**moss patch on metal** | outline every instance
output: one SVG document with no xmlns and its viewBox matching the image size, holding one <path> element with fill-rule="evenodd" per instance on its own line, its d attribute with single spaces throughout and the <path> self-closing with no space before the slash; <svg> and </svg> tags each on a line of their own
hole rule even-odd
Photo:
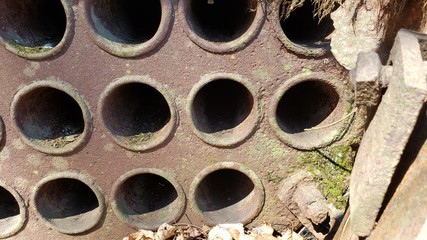
<svg viewBox="0 0 427 240">
<path fill-rule="evenodd" d="M 268 171 L 267 174 L 267 181 L 275 184 L 279 184 L 284 178 L 284 177 L 278 175 L 273 171 Z"/>
<path fill-rule="evenodd" d="M 347 193 L 349 184 L 350 176 L 355 155 L 355 152 L 352 148 L 349 142 L 346 144 L 331 146 L 309 152 L 303 152 L 298 154 L 295 168 L 303 169 L 311 173 L 320 190 L 327 200 L 336 207 L 341 210 L 345 209 L 348 199 Z"/>
<path fill-rule="evenodd" d="M 11 46 L 15 49 L 16 49 L 18 53 L 26 55 L 27 54 L 33 54 L 37 53 L 46 52 L 52 49 L 52 47 L 48 46 L 39 46 L 31 47 L 22 45 L 17 42 L 18 41 L 13 40 L 9 40 L 8 43 Z"/>
<path fill-rule="evenodd" d="M 128 138 L 128 144 L 133 145 L 139 145 L 143 142 L 147 142 L 147 141 L 151 140 L 154 135 L 154 133 L 152 132 L 148 132 L 146 133 L 142 133 L 132 136 Z"/>
</svg>

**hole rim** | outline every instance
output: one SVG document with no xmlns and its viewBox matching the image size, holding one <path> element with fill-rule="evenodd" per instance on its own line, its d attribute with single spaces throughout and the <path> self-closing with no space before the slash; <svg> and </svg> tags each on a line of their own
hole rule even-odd
<svg viewBox="0 0 427 240">
<path fill-rule="evenodd" d="M 0 152 L 2 148 L 3 138 L 4 134 L 5 135 L 4 131 L 5 128 L 2 117 L 1 116 L 0 114 Z"/>
<path fill-rule="evenodd" d="M 285 93 L 293 87 L 301 83 L 310 81 L 319 82 L 326 85 L 335 91 L 338 97 L 338 101 L 333 111 L 320 123 L 314 127 L 325 126 L 335 119 L 324 122 L 327 119 L 332 116 L 339 119 L 346 117 L 353 109 L 351 89 L 343 83 L 342 80 L 334 79 L 334 77 L 324 73 L 316 72 L 315 73 L 301 74 L 284 81 L 284 82 L 278 89 L 271 98 L 269 112 L 268 114 L 270 126 L 273 130 L 277 138 L 290 147 L 301 150 L 314 150 L 329 145 L 342 138 L 346 131 L 349 127 L 353 120 L 354 116 L 350 116 L 334 125 L 320 129 L 305 131 L 294 133 L 287 133 L 280 127 L 276 114 L 278 106 Z"/>
<path fill-rule="evenodd" d="M 266 18 L 266 5 L 264 0 L 258 0 L 257 10 L 254 18 L 251 24 L 245 32 L 239 37 L 233 40 L 226 42 L 214 42 L 204 38 L 199 35 L 196 30 L 193 30 L 191 26 L 191 21 L 189 12 L 190 6 L 190 0 L 181 0 L 178 4 L 178 11 L 180 19 L 184 24 L 184 29 L 187 35 L 193 43 L 205 50 L 209 52 L 216 53 L 228 53 L 237 51 L 242 49 L 248 45 L 258 34 L 261 30 Z"/>
<path fill-rule="evenodd" d="M 157 230 L 160 225 L 164 223 L 168 223 L 177 222 L 181 218 L 184 213 L 186 204 L 186 197 L 181 185 L 175 179 L 172 175 L 160 169 L 152 168 L 137 168 L 139 169 L 134 169 L 120 176 L 113 185 L 111 195 L 111 206 L 116 217 L 122 222 L 134 229 L 142 229 Z M 150 174 L 162 178 L 170 183 L 177 193 L 177 198 L 172 203 L 165 207 L 148 213 L 136 215 L 134 218 L 122 212 L 117 201 L 120 194 L 120 190 L 127 181 L 133 177 L 145 174 Z M 170 214 L 167 220 L 167 216 L 158 223 L 152 219 L 159 218 L 159 216 L 151 216 L 149 215 L 163 210 Z M 175 212 L 171 214 L 169 209 L 171 209 Z"/>
<path fill-rule="evenodd" d="M 259 93 L 259 89 L 243 76 L 236 74 L 219 72 L 221 73 L 213 73 L 202 76 L 200 81 L 193 86 L 189 94 L 187 102 L 187 114 L 192 129 L 195 135 L 207 144 L 218 147 L 232 147 L 240 144 L 247 139 L 248 139 L 254 134 L 262 119 L 262 107 Z M 215 133 L 206 133 L 198 129 L 198 128 L 194 121 L 195 117 L 193 111 L 194 100 L 199 92 L 206 86 L 217 80 L 224 80 L 236 82 L 240 84 L 251 94 L 253 101 L 253 105 L 249 114 L 240 124 L 233 128 L 229 129 L 234 131 L 231 133 L 224 133 L 219 136 Z"/>
<path fill-rule="evenodd" d="M 174 16 L 173 12 L 174 12 L 173 6 L 171 0 L 159 0 L 161 5 L 161 19 L 157 30 L 153 37 L 146 41 L 138 44 L 119 43 L 108 39 L 102 36 L 96 29 L 91 16 L 91 7 L 96 0 L 89 0 L 85 1 L 80 1 L 82 12 L 82 16 L 91 40 L 100 48 L 108 53 L 118 57 L 129 58 L 141 56 L 145 55 L 151 52 L 161 45 L 166 39 L 171 30 Z"/>
<path fill-rule="evenodd" d="M 101 220 L 105 216 L 106 205 L 104 196 L 100 188 L 91 177 L 74 171 L 66 171 L 64 172 L 60 172 L 52 173 L 48 175 L 38 182 L 35 186 L 32 193 L 31 200 L 33 207 L 34 211 L 42 221 L 45 225 L 54 230 L 61 233 L 73 235 L 83 233 L 88 231 L 94 228 Z M 38 210 L 38 206 L 37 202 L 39 191 L 44 185 L 56 180 L 60 180 L 63 179 L 68 179 L 75 180 L 79 181 L 88 187 L 93 193 L 96 197 L 98 201 L 98 207 L 92 211 L 97 211 L 97 213 L 93 220 L 80 229 L 76 228 L 67 228 L 54 223 L 48 219 L 44 217 L 42 213 Z M 70 220 L 67 221 L 66 218 L 62 218 L 61 224 L 64 221 L 66 226 Z M 84 215 L 88 213 L 84 213 L 79 215 Z"/>
<path fill-rule="evenodd" d="M 92 119 L 92 114 L 87 103 L 74 87 L 69 84 L 56 79 L 50 80 L 41 80 L 33 82 L 19 89 L 13 98 L 11 106 L 11 117 L 14 124 L 13 125 L 23 141 L 29 146 L 38 151 L 44 153 L 56 155 L 61 155 L 71 153 L 79 150 L 89 139 L 93 130 Z M 34 91 L 41 89 L 42 88 L 52 88 L 66 94 L 74 100 L 79 106 L 82 113 L 84 124 L 84 130 L 74 142 L 67 144 L 63 147 L 56 148 L 47 144 L 40 144 L 37 140 L 33 140 L 26 135 L 19 125 L 17 117 L 17 113 L 19 112 L 20 100 Z"/>
<path fill-rule="evenodd" d="M 28 210 L 24 201 L 20 194 L 13 188 L 4 183 L 1 179 L 0 181 L 0 188 L 2 188 L 11 194 L 17 203 L 18 206 L 20 211 L 18 216 L 18 221 L 14 224 L 15 226 L 8 231 L 4 232 L 0 232 L 0 238 L 7 238 L 12 236 L 19 232 L 23 227 L 25 222 L 26 222 L 28 215 Z"/>
<path fill-rule="evenodd" d="M 223 224 L 225 221 L 217 221 L 211 218 L 200 209 L 197 203 L 196 194 L 197 190 L 204 179 L 212 173 L 223 170 L 233 170 L 243 174 L 253 183 L 254 187 L 254 201 L 257 201 L 250 208 L 254 211 L 236 222 L 247 224 L 253 221 L 260 213 L 264 206 L 265 200 L 265 189 L 260 178 L 257 175 L 257 174 L 248 167 L 240 163 L 234 162 L 220 162 L 215 164 L 214 164 L 207 167 L 197 174 L 190 186 L 189 193 L 189 202 L 192 209 L 197 215 L 201 217 L 202 221 L 206 224 L 212 226 L 219 224 Z"/>
<path fill-rule="evenodd" d="M 60 42 L 51 49 L 46 51 L 33 53 L 24 53 L 9 43 L 9 40 L 5 38 L 1 33 L 0 35 L 0 43 L 6 49 L 15 55 L 26 59 L 33 60 L 41 60 L 56 55 L 62 51 L 68 44 L 71 41 L 74 30 L 75 22 L 75 17 L 73 9 L 70 2 L 66 0 L 59 0 L 64 9 L 64 13 L 66 18 L 65 20 L 66 22 L 64 34 Z"/>
<path fill-rule="evenodd" d="M 140 152 L 156 149 L 167 142 L 172 137 L 177 127 L 179 117 L 175 101 L 167 87 L 161 84 L 148 76 L 143 76 L 135 75 L 133 76 L 126 76 L 116 79 L 107 86 L 101 95 L 98 105 L 99 115 L 101 117 L 104 128 L 112 140 L 118 145 L 128 150 Z M 124 137 L 119 137 L 113 134 L 113 132 L 109 129 L 105 115 L 107 106 L 106 102 L 111 94 L 116 90 L 121 87 L 128 84 L 136 84 L 134 83 L 146 85 L 152 88 L 162 95 L 169 107 L 170 117 L 169 122 L 159 130 L 157 136 L 151 140 L 137 144 L 128 144 Z"/>
<path fill-rule="evenodd" d="M 304 46 L 300 44 L 294 42 L 288 38 L 281 26 L 281 16 L 280 12 L 282 1 L 275 1 L 273 8 L 273 19 L 275 19 L 274 23 L 273 23 L 277 38 L 278 38 L 287 49 L 297 54 L 301 54 L 310 57 L 320 57 L 325 55 L 331 51 L 331 47 L 330 43 L 328 44 L 324 44 L 319 47 L 312 47 Z"/>
</svg>

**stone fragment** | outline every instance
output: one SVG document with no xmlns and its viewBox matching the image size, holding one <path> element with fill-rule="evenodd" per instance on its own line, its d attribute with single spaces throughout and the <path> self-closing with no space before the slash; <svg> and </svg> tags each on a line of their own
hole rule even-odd
<svg viewBox="0 0 427 240">
<path fill-rule="evenodd" d="M 351 1 L 345 1 L 340 8 L 331 14 L 332 20 L 333 18 L 335 30 L 332 34 L 331 39 L 331 51 L 339 63 L 347 69 L 353 69 L 356 65 L 358 54 L 362 52 L 377 51 L 379 47 L 384 34 L 384 29 L 383 25 L 379 24 L 381 7 L 377 0 L 355 0 Z M 390 0 L 386 0 L 381 2 L 386 5 Z"/>
<path fill-rule="evenodd" d="M 357 154 L 350 182 L 350 221 L 352 230 L 356 235 L 364 237 L 369 235 L 375 223 L 376 218 L 393 175 L 409 137 L 413 129 L 422 106 L 427 94 L 427 85 L 418 40 L 410 33 L 406 31 L 400 31 L 397 36 L 391 54 L 391 60 L 393 68 L 393 72 L 388 89 L 384 96 L 374 117 L 363 138 Z"/>
<path fill-rule="evenodd" d="M 300 221 L 305 227 L 319 239 L 324 239 L 328 232 L 321 230 L 319 226 L 326 226 L 330 228 L 335 222 L 335 215 L 331 209 L 332 206 L 328 204 L 326 200 L 316 186 L 311 175 L 306 172 L 303 171 L 296 173 L 284 181 L 278 192 L 278 197 L 286 206 Z"/>
<path fill-rule="evenodd" d="M 427 175 L 427 140 L 427 103 L 425 103 L 419 118 L 402 157 L 405 164 L 399 166 L 399 171 L 405 171 L 407 165 L 408 169 L 404 174 L 402 179 L 398 185 L 391 199 L 388 203 L 369 239 L 427 239 Z"/>
<path fill-rule="evenodd" d="M 294 193 L 293 199 L 297 202 L 303 215 L 307 217 L 312 222 L 317 225 L 321 224 L 327 219 L 329 210 L 327 206 L 328 204 L 326 200 L 322 195 L 318 189 L 312 184 L 303 184 L 298 187 Z"/>
<path fill-rule="evenodd" d="M 369 107 L 376 107 L 379 103 L 381 94 L 380 83 L 380 75 L 382 67 L 378 54 L 374 52 L 364 52 L 360 53 L 357 61 L 357 65 L 355 69 L 351 70 L 350 74 L 351 78 L 351 82 L 355 91 L 355 97 L 356 105 L 360 106 L 361 105 Z"/>
</svg>

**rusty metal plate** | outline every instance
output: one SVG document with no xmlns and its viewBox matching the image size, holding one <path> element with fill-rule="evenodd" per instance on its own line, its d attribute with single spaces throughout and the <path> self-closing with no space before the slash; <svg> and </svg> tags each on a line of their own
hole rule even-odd
<svg viewBox="0 0 427 240">
<path fill-rule="evenodd" d="M 339 121 L 352 110 L 352 100 L 346 72 L 329 53 L 328 40 L 322 38 L 322 44 L 317 44 L 323 28 L 311 28 L 308 37 L 300 36 L 288 49 L 283 37 L 299 29 L 284 29 L 277 4 L 270 5 L 262 1 L 151 0 L 147 1 L 97 0 L 24 0 L 0 2 L 0 57 L 0 116 L 4 122 L 4 128 L 0 128 L 0 237 L 43 239 L 118 239 L 137 228 L 156 228 L 162 221 L 200 224 L 236 221 L 257 224 L 266 221 L 273 223 L 299 222 L 275 197 L 280 181 L 288 176 L 296 162 L 297 149 L 313 149 L 338 141 L 344 134 L 351 135 L 350 121 Z M 313 20 L 312 15 L 306 13 L 294 18 L 292 25 Z M 316 129 L 337 122 L 328 127 Z"/>
</svg>

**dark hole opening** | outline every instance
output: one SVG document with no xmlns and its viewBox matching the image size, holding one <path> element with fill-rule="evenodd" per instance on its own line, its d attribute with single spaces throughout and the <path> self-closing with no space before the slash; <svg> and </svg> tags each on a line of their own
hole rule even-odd
<svg viewBox="0 0 427 240">
<path fill-rule="evenodd" d="M 76 100 L 63 91 L 49 87 L 41 87 L 33 90 L 20 98 L 16 108 L 16 120 L 19 127 L 23 134 L 30 139 L 45 140 L 50 140 L 59 138 L 63 138 L 68 136 L 72 137 L 82 133 L 84 130 L 84 120 L 82 110 Z"/>
<path fill-rule="evenodd" d="M 323 47 L 327 46 L 330 42 L 329 35 L 334 31 L 333 22 L 329 14 L 325 17 L 319 22 L 318 18 L 313 15 L 314 7 L 310 1 L 305 1 L 302 7 L 297 8 L 291 13 L 289 17 L 285 19 L 284 16 L 281 20 L 281 27 L 284 33 L 288 39 L 296 44 L 304 45 L 310 47 Z M 283 4 L 280 10 L 280 15 L 283 10 Z"/>
<path fill-rule="evenodd" d="M 91 212 L 99 207 L 99 203 L 95 194 L 89 186 L 78 180 L 74 179 L 62 178 L 64 179 L 57 179 L 46 183 L 38 190 L 36 200 L 36 207 L 40 214 L 47 219 L 61 219 Z"/>
<path fill-rule="evenodd" d="M 325 234 L 325 235 L 329 233 L 331 229 L 330 222 L 330 216 L 327 216 L 327 217 L 322 223 L 318 224 L 319 225 L 313 224 L 313 226 L 314 230 L 319 233 Z"/>
<path fill-rule="evenodd" d="M 127 179 L 121 186 L 117 198 L 118 206 L 125 215 L 139 215 L 152 212 L 161 209 L 170 205 L 177 199 L 178 195 L 177 191 L 169 181 L 158 175 L 146 173 L 147 174 L 140 174 Z"/>
<path fill-rule="evenodd" d="M 194 123 L 198 130 L 207 133 L 212 133 L 229 130 L 236 127 L 244 121 L 248 117 L 252 110 L 254 104 L 254 100 L 252 95 L 246 87 L 240 83 L 229 79 L 220 79 L 211 82 L 202 87 L 198 93 L 194 97 L 192 109 Z"/>
<path fill-rule="evenodd" d="M 339 101 L 339 96 L 333 87 L 326 83 L 311 80 L 300 83 L 292 87 L 283 95 L 278 104 L 276 111 L 277 122 L 282 130 L 288 133 L 296 133 L 303 132 L 305 129 L 313 127 L 319 124 L 327 118 L 335 109 Z"/>
<path fill-rule="evenodd" d="M 0 221 L 11 217 L 18 216 L 20 213 L 20 209 L 17 201 L 11 193 L 5 189 L 1 187 L 0 188 Z"/>
<path fill-rule="evenodd" d="M 202 212 L 217 211 L 236 204 L 248 197 L 253 192 L 255 187 L 254 184 L 250 178 L 241 172 L 233 169 L 222 169 L 211 173 L 204 178 L 200 183 L 195 193 L 195 199 L 199 208 Z M 235 206 L 236 209 L 245 209 L 241 206 Z M 231 213 L 232 215 L 239 214 L 238 211 Z M 228 218 L 224 215 L 224 219 Z M 247 207 L 252 207 L 248 205 Z"/>
<path fill-rule="evenodd" d="M 311 240 L 315 240 L 317 239 L 312 232 L 311 232 L 303 225 L 300 226 L 302 227 L 296 228 L 298 229 L 294 232 L 296 232 L 304 239 Z"/>
<path fill-rule="evenodd" d="M 236 39 L 246 32 L 255 18 L 257 6 L 257 0 L 188 0 L 190 1 L 188 13 L 190 17 L 189 22 L 195 32 L 201 37 L 214 42 L 227 42 Z"/>
<path fill-rule="evenodd" d="M 160 0 L 97 0 L 91 8 L 91 15 L 95 28 L 99 34 L 111 41 L 128 44 L 137 44 L 145 42 L 151 39 L 157 31 L 160 25 L 162 13 L 161 4 Z"/>
<path fill-rule="evenodd" d="M 104 103 L 104 121 L 111 132 L 115 135 L 127 137 L 137 135 L 154 133 L 161 130 L 171 119 L 171 112 L 168 104 L 166 100 L 160 92 L 154 88 L 148 85 L 139 83 L 130 83 L 128 84 L 122 85 L 113 90 Z"/>
<path fill-rule="evenodd" d="M 37 47 L 41 50 L 47 50 L 56 46 L 63 39 L 66 28 L 66 16 L 64 8 L 60 0 L 20 0 L 18 1 L 0 1 L 0 12 L 2 13 L 0 17 L 0 31 L 4 39 L 10 44 L 18 48 L 21 47 Z"/>
</svg>

